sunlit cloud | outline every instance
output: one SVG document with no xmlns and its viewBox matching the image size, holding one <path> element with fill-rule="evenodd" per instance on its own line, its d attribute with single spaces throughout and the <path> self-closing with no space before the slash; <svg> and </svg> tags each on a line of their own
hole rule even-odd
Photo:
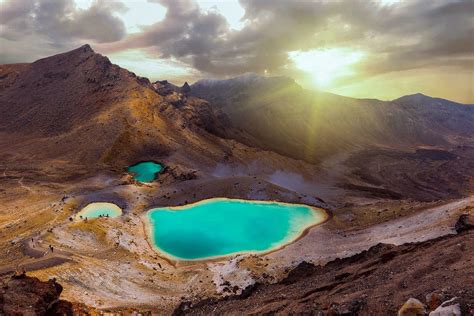
<svg viewBox="0 0 474 316">
<path fill-rule="evenodd" d="M 166 8 L 158 3 L 147 1 L 149 0 L 128 0 L 123 2 L 126 8 L 123 12 L 117 13 L 115 14 L 120 17 L 124 23 L 128 34 L 137 33 L 142 31 L 143 27 L 151 25 L 162 20 L 166 13 Z M 89 9 L 97 0 L 74 0 L 77 8 L 84 10 Z"/>
<path fill-rule="evenodd" d="M 241 20 L 245 14 L 245 10 L 240 4 L 238 0 L 216 0 L 212 1 L 208 0 L 197 0 L 199 7 L 205 11 L 213 10 L 225 17 L 231 28 L 231 29 L 238 30 L 242 29 L 244 26 L 244 21 Z"/>
<path fill-rule="evenodd" d="M 395 94 L 404 95 L 415 89 L 426 94 L 438 91 L 459 97 L 453 99 L 474 104 L 474 90 L 472 86 L 474 69 L 474 21 L 472 17 L 474 1 L 377 0 L 357 1 L 224 0 L 0 0 L 0 63 L 27 62 L 89 43 L 98 52 L 108 55 L 123 67 L 129 67 L 139 75 L 163 79 L 168 78 L 178 82 L 206 77 L 226 78 L 250 72 L 261 74 L 290 76 L 306 88 L 316 88 L 358 97 L 384 98 Z M 447 84 L 437 78 L 455 78 Z M 374 81 L 379 88 L 373 90 Z"/>
<path fill-rule="evenodd" d="M 125 13 L 121 15 L 125 24 L 127 29 L 127 33 L 137 33 L 142 31 L 144 26 L 148 26 L 163 20 L 166 14 L 166 8 L 158 3 L 153 3 L 146 0 L 134 0 L 132 1 L 126 1 L 125 4 L 128 9 Z"/>
<path fill-rule="evenodd" d="M 374 0 L 381 5 L 389 6 L 392 5 L 401 3 L 404 0 Z"/>
<path fill-rule="evenodd" d="M 316 87 L 321 88 L 328 88 L 338 79 L 353 75 L 355 72 L 352 66 L 363 58 L 365 54 L 359 51 L 355 51 L 348 49 L 331 48 L 331 49 L 304 51 L 295 51 L 289 52 L 289 56 L 297 68 L 309 74 L 313 80 Z"/>
<path fill-rule="evenodd" d="M 199 73 L 193 68 L 186 64 L 172 58 L 168 59 L 158 59 L 148 54 L 144 51 L 139 49 L 133 49 L 119 52 L 108 55 L 109 59 L 114 63 L 135 73 L 138 75 L 146 77 L 153 81 L 160 80 L 168 80 L 176 84 L 180 85 L 187 81 L 193 82 L 199 78 Z"/>
</svg>

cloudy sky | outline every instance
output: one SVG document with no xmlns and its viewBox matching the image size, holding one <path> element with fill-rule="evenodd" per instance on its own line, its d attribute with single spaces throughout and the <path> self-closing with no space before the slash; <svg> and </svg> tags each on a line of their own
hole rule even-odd
<svg viewBox="0 0 474 316">
<path fill-rule="evenodd" d="M 150 79 L 167 79 L 178 84 L 203 78 L 227 78 L 250 72 L 266 75 L 285 75 L 295 78 L 303 87 L 323 90 L 349 96 L 388 99 L 418 92 L 474 104 L 474 1 L 436 0 L 349 0 L 345 1 L 235 0 L 210 1 L 202 0 L 0 0 L 0 63 L 28 62 L 89 43 L 95 51 L 108 56 L 113 62 Z"/>
</svg>

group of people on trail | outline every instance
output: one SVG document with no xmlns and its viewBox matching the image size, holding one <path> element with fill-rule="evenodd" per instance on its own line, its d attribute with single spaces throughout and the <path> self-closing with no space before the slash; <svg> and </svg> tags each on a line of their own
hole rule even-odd
<svg viewBox="0 0 474 316">
<path fill-rule="evenodd" d="M 101 214 L 97 217 L 101 218 L 104 217 L 106 218 L 109 218 L 109 214 Z M 81 218 L 79 219 L 84 219 L 84 220 L 86 223 L 88 218 L 87 217 L 83 217 L 82 215 L 78 216 Z"/>
<path fill-rule="evenodd" d="M 33 237 L 31 239 L 31 247 L 34 248 L 35 248 L 35 241 Z M 54 247 L 50 244 L 49 246 L 48 244 L 48 247 L 51 253 L 55 252 L 54 251 Z M 47 253 L 42 254 L 44 255 Z"/>
</svg>

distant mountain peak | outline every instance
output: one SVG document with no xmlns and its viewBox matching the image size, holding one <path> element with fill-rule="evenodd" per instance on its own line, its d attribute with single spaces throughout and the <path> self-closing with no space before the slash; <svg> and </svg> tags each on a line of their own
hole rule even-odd
<svg viewBox="0 0 474 316">
<path fill-rule="evenodd" d="M 297 85 L 294 79 L 286 76 L 265 76 L 254 73 L 246 73 L 239 76 L 233 78 L 225 79 L 203 79 L 196 82 L 191 86 L 192 89 L 202 87 L 221 89 L 228 89 L 232 87 L 251 87 L 255 88 L 258 87 L 260 88 L 267 87 L 267 88 L 288 85 Z"/>
<path fill-rule="evenodd" d="M 461 103 L 455 102 L 450 100 L 429 96 L 422 93 L 416 93 L 414 94 L 408 95 L 392 100 L 392 102 L 400 104 L 413 105 L 459 105 L 463 103 Z"/>
<path fill-rule="evenodd" d="M 84 44 L 84 45 L 78 48 L 77 50 L 81 50 L 83 52 L 93 52 L 93 53 L 95 52 L 91 47 L 89 44 Z"/>
<path fill-rule="evenodd" d="M 185 95 L 190 93 L 191 92 L 191 88 L 187 81 L 186 81 L 181 88 L 182 89 L 180 89 L 183 94 L 185 94 Z"/>
<path fill-rule="evenodd" d="M 391 101 L 397 102 L 395 101 L 404 100 L 409 100 L 407 99 L 413 100 L 418 99 L 416 100 L 425 99 L 431 99 L 433 98 L 429 96 L 422 93 L 414 93 L 416 94 L 411 94 L 403 96 L 393 100 Z"/>
<path fill-rule="evenodd" d="M 407 96 L 416 97 L 426 97 L 431 98 L 431 97 L 422 93 L 414 93 L 416 94 L 409 95 Z"/>
<path fill-rule="evenodd" d="M 101 55 L 97 53 L 96 53 L 88 43 L 70 51 L 64 53 L 59 55 L 72 56 L 85 56 L 96 55 Z"/>
<path fill-rule="evenodd" d="M 107 57 L 101 55 L 97 53 L 93 50 L 89 44 L 84 45 L 79 47 L 75 49 L 62 53 L 40 59 L 32 63 L 35 64 L 39 64 L 48 63 L 54 61 L 56 65 L 62 62 L 70 62 L 75 63 L 86 60 L 92 56 L 96 56 L 106 62 L 110 63 Z"/>
</svg>

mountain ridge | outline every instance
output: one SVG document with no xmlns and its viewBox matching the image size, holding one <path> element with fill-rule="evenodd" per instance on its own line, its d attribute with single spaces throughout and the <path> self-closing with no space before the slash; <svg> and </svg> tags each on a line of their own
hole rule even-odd
<svg viewBox="0 0 474 316">
<path fill-rule="evenodd" d="M 234 77 L 225 79 L 211 78 L 206 78 L 200 79 L 191 84 L 189 86 L 204 84 L 213 84 L 231 81 L 241 82 L 275 80 L 278 80 L 291 82 L 299 86 L 293 78 L 284 75 L 278 76 L 271 76 L 256 74 L 258 73 L 249 72 Z M 51 58 L 56 57 L 87 54 L 93 54 L 100 55 L 113 65 L 120 67 L 120 66 L 111 63 L 107 57 L 96 53 L 89 43 L 87 43 L 79 47 L 66 52 L 60 53 L 42 58 L 39 59 L 30 63 L 14 63 L 0 64 L 0 66 L 12 66 L 29 65 L 42 62 Z M 450 100 L 445 98 L 430 96 L 420 92 L 411 94 L 403 95 L 397 98 L 390 100 L 383 100 L 371 97 L 362 97 L 360 98 L 340 95 L 322 90 L 303 89 L 317 93 L 325 93 L 347 98 L 361 100 L 376 100 L 382 102 L 392 102 L 406 98 L 424 97 L 426 98 L 438 100 L 443 100 L 458 104 L 469 105 L 474 105 Z M 127 70 L 133 76 L 143 80 L 144 84 L 150 84 L 151 81 L 146 77 L 137 76 L 133 71 Z M 162 78 L 156 82 L 164 80 Z"/>
<path fill-rule="evenodd" d="M 407 105 L 414 96 L 407 96 L 391 101 L 383 101 L 375 99 L 359 99 L 337 95 L 325 92 L 308 90 L 302 88 L 296 83 L 278 79 L 260 77 L 257 82 L 242 80 L 232 80 L 214 81 L 208 87 L 206 81 L 199 81 L 191 86 L 191 94 L 209 101 L 211 105 L 227 114 L 235 126 L 246 131 L 258 139 L 264 138 L 266 144 L 278 143 L 269 148 L 299 159 L 307 159 L 317 161 L 319 156 L 328 156 L 338 152 L 337 145 L 344 150 L 357 147 L 356 143 L 365 144 L 385 142 L 397 147 L 399 142 L 424 144 L 432 146 L 438 143 L 442 144 L 450 132 L 456 132 L 456 124 L 443 125 L 443 119 L 436 116 L 440 131 L 428 126 L 432 123 L 424 117 L 423 108 Z M 465 126 L 464 131 L 472 130 L 473 126 L 468 118 L 474 116 L 472 106 L 454 110 L 455 120 Z M 318 126 L 326 126 L 330 123 L 334 125 L 334 130 L 326 128 L 323 132 Z M 300 144 L 295 146 L 294 140 L 301 140 L 305 148 L 302 153 Z M 282 134 L 279 140 L 275 140 L 274 132 Z M 332 144 L 325 144 L 323 139 L 333 139 Z M 310 152 L 313 147 L 318 147 L 318 152 Z M 456 103 L 446 100 L 445 103 L 457 105 Z M 312 137 L 312 140 L 302 140 L 306 137 Z M 345 135 L 339 135 L 344 131 L 349 132 Z M 365 137 L 354 139 L 357 135 Z M 340 143 L 334 143 L 339 137 Z M 411 124 L 415 120 L 418 124 Z M 431 98 L 427 100 L 439 100 Z"/>
<path fill-rule="evenodd" d="M 382 102 L 394 102 L 398 100 L 406 99 L 410 99 L 424 97 L 431 100 L 441 100 L 448 101 L 452 103 L 473 106 L 474 104 L 463 103 L 451 100 L 444 98 L 431 96 L 420 92 L 406 95 L 402 95 L 394 99 L 388 100 L 384 100 L 368 96 L 369 97 L 354 97 L 341 95 L 323 90 L 303 88 L 292 78 L 287 76 L 274 76 L 260 75 L 256 73 L 246 73 L 235 77 L 223 79 L 213 78 L 208 78 L 200 79 L 191 84 L 191 86 L 210 85 L 224 84 L 227 82 L 247 83 L 252 82 L 262 82 L 266 80 L 279 80 L 291 82 L 301 87 L 301 89 L 309 91 L 316 93 L 332 95 L 343 97 L 356 100 L 370 100 Z"/>
<path fill-rule="evenodd" d="M 187 141 L 189 134 L 203 134 L 205 130 L 217 133 L 221 125 L 204 100 L 185 96 L 177 92 L 161 94 L 148 80 L 111 63 L 108 58 L 94 52 L 88 44 L 71 51 L 40 59 L 30 64 L 0 65 L 0 132 L 9 135 L 16 135 L 17 142 L 5 143 L 5 153 L 9 147 L 13 151 L 29 152 L 39 158 L 47 158 L 53 151 L 58 157 L 77 162 L 96 161 L 117 163 L 122 159 L 128 159 L 146 152 L 167 153 L 178 149 L 178 144 Z M 217 141 L 208 137 L 197 137 L 209 146 L 218 148 Z"/>
<path fill-rule="evenodd" d="M 422 93 L 414 93 L 416 94 L 405 95 L 390 101 L 391 102 L 395 103 L 400 102 L 404 103 L 405 102 L 439 102 L 442 104 L 447 104 L 456 105 L 473 106 L 473 104 L 463 103 L 458 102 L 443 98 L 426 95 Z"/>
</svg>

